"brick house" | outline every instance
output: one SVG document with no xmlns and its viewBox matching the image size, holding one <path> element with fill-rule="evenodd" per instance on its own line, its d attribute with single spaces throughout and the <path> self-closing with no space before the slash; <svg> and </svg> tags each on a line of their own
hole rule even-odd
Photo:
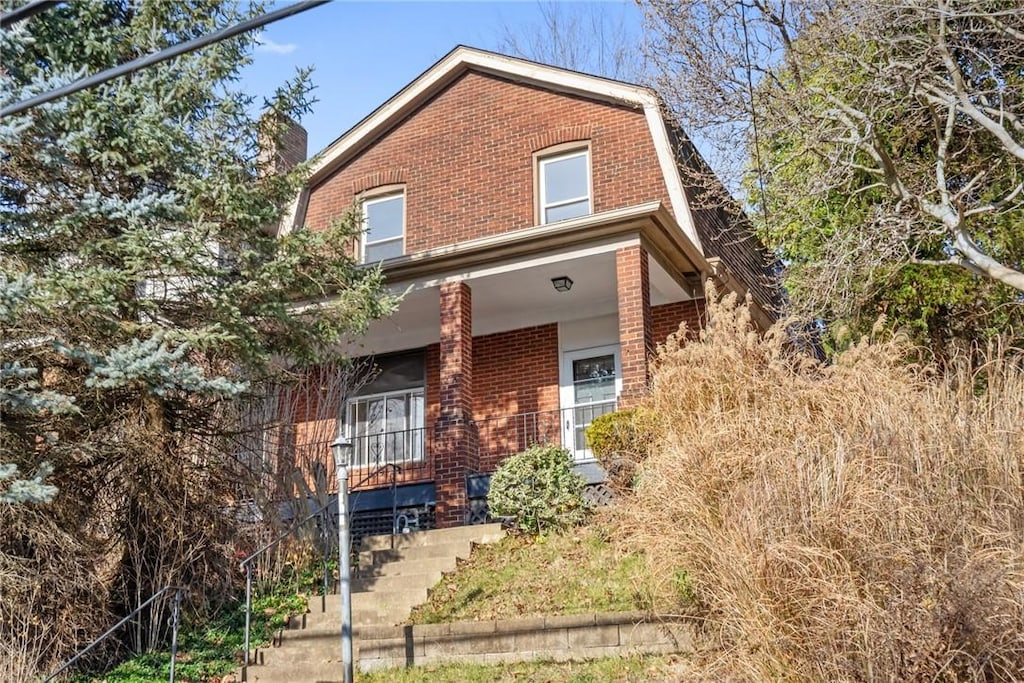
<svg viewBox="0 0 1024 683">
<path fill-rule="evenodd" d="M 697 209 L 679 171 L 680 160 L 697 158 L 674 123 L 665 119 L 657 94 L 646 88 L 459 46 L 315 157 L 309 183 L 282 229 L 321 229 L 353 206 L 361 206 L 367 227 L 356 256 L 367 263 L 381 263 L 390 287 L 406 294 L 396 315 L 374 323 L 356 354 L 374 356 L 381 373 L 336 408 L 355 447 L 356 480 L 391 463 L 393 494 L 367 495 L 355 507 L 370 516 L 377 507 L 391 524 L 392 504 L 421 525 L 451 526 L 478 520 L 487 478 L 502 458 L 539 441 L 562 443 L 574 454 L 583 475 L 596 484 L 603 477 L 586 448 L 582 431 L 596 415 L 633 403 L 645 392 L 653 350 L 683 323 L 700 325 L 704 279 L 714 277 L 726 288 L 752 295 L 759 324 L 769 325 L 771 294 L 763 248 L 720 210 Z M 325 442 L 318 442 L 315 457 L 330 462 Z M 304 133 L 296 131 L 301 152 L 291 162 L 304 156 Z"/>
</svg>

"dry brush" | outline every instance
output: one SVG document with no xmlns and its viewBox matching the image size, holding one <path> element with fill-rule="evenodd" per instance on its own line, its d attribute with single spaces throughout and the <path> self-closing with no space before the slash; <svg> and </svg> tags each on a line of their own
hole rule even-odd
<svg viewBox="0 0 1024 683">
<path fill-rule="evenodd" d="M 1020 680 L 1024 675 L 1024 432 L 1024 373 L 1009 354 L 996 354 L 985 367 L 939 375 L 926 364 L 909 362 L 914 352 L 900 337 L 856 342 L 826 365 L 795 348 L 783 322 L 762 335 L 752 331 L 746 308 L 729 299 L 710 307 L 710 322 L 697 341 L 680 346 L 674 339 L 661 349 L 649 408 L 660 417 L 653 452 L 641 468 L 637 492 L 620 506 L 625 536 L 645 549 L 652 569 L 668 586 L 686 571 L 707 618 L 708 643 L 698 675 L 718 680 L 883 681 Z"/>
</svg>

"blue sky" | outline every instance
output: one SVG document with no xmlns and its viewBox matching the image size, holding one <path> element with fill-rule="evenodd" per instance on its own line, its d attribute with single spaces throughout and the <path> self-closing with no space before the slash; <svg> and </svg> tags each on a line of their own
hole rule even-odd
<svg viewBox="0 0 1024 683">
<path fill-rule="evenodd" d="M 460 2 L 356 2 L 336 1 L 270 25 L 263 33 L 254 64 L 243 73 L 243 88 L 254 94 L 269 94 L 273 88 L 294 74 L 296 67 L 313 66 L 318 103 L 302 123 L 309 132 L 310 156 L 326 146 L 459 44 L 498 51 L 507 33 L 525 43 L 541 33 L 544 8 L 568 15 L 581 13 L 604 16 L 638 34 L 642 15 L 633 1 L 539 3 L 534 0 L 515 2 L 464 1 Z"/>
</svg>

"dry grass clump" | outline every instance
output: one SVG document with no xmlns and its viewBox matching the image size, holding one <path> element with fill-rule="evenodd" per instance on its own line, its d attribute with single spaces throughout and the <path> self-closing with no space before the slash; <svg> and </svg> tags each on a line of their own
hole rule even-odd
<svg viewBox="0 0 1024 683">
<path fill-rule="evenodd" d="M 719 680 L 856 681 L 1008 681 L 1024 679 L 1024 432 L 1024 371 L 1005 360 L 996 360 L 977 372 L 938 377 L 927 367 L 906 362 L 911 351 L 900 339 L 858 342 L 825 366 L 793 348 L 781 323 L 763 336 L 751 332 L 747 308 L 730 299 L 709 307 L 710 324 L 697 340 L 680 347 L 671 341 L 661 352 L 649 406 L 660 419 L 655 429 L 656 447 L 641 469 L 637 494 L 620 505 L 626 537 L 644 548 L 651 568 L 669 587 L 685 570 L 708 617 L 709 645 L 698 678 Z"/>
</svg>

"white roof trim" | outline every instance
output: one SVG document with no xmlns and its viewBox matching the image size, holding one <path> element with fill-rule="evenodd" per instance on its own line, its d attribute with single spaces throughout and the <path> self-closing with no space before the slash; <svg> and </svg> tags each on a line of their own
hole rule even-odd
<svg viewBox="0 0 1024 683">
<path fill-rule="evenodd" d="M 466 71 L 472 69 L 593 98 L 636 105 L 643 109 L 677 220 L 684 233 L 703 255 L 703 249 L 694 225 L 658 98 L 652 91 L 646 88 L 462 46 L 459 46 L 324 150 L 313 161 L 307 185 L 314 185 L 388 130 L 390 126 L 416 109 Z M 281 230 L 281 234 L 289 232 L 305 219 L 305 201 L 298 199 Z"/>
<path fill-rule="evenodd" d="M 693 216 L 685 193 L 677 160 L 673 151 L 659 101 L 653 95 L 649 95 L 652 102 L 644 105 L 645 115 L 668 191 L 670 200 L 678 223 L 685 234 L 701 254 L 705 254 L 693 220 Z"/>
</svg>

